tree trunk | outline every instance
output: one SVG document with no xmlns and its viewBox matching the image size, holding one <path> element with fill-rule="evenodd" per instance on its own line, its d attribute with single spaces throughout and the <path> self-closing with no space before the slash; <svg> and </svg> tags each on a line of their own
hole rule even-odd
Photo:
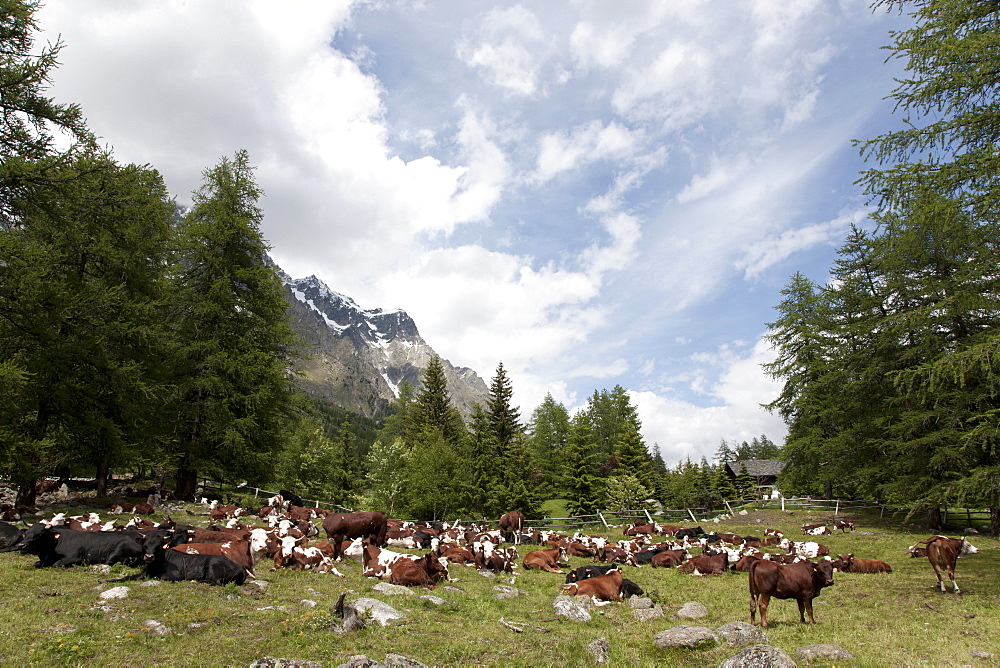
<svg viewBox="0 0 1000 668">
<path fill-rule="evenodd" d="M 933 530 L 939 530 L 943 529 L 941 511 L 939 506 L 933 506 L 927 510 L 926 519 L 928 527 Z"/>
<path fill-rule="evenodd" d="M 824 488 L 824 496 L 823 498 L 828 500 L 833 498 L 833 482 L 826 482 Z"/>
<path fill-rule="evenodd" d="M 990 507 L 990 532 L 995 537 L 1000 537 L 1000 507 Z"/>
<path fill-rule="evenodd" d="M 189 467 L 185 461 L 178 469 L 176 476 L 176 488 L 175 492 L 178 498 L 191 501 L 195 499 L 197 490 L 197 472 L 193 467 Z"/>
<path fill-rule="evenodd" d="M 22 481 L 18 488 L 18 490 L 15 505 L 20 505 L 33 506 L 36 501 L 36 479 L 26 481 Z"/>
<path fill-rule="evenodd" d="M 109 465 L 106 457 L 101 456 L 98 460 L 96 467 L 95 477 L 96 481 L 96 496 L 99 498 L 107 497 L 109 470 Z"/>
</svg>

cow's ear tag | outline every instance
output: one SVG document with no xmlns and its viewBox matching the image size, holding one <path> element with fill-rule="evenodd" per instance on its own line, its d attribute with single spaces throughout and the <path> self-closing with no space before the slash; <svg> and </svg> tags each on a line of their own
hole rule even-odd
<svg viewBox="0 0 1000 668">
<path fill-rule="evenodd" d="M 61 534 L 59 533 L 54 533 L 53 536 L 56 539 L 60 538 Z"/>
</svg>

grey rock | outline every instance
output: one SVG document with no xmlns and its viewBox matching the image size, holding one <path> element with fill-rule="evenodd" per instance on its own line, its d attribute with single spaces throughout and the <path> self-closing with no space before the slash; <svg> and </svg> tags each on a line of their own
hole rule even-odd
<svg viewBox="0 0 1000 668">
<path fill-rule="evenodd" d="M 593 641 L 587 645 L 587 649 L 594 657 L 598 664 L 604 664 L 608 662 L 609 658 L 609 643 L 607 638 L 602 637 Z"/>
<path fill-rule="evenodd" d="M 635 609 L 632 611 L 633 617 L 642 622 L 665 617 L 665 614 L 661 606 L 657 605 L 651 608 Z"/>
<path fill-rule="evenodd" d="M 984 659 L 992 657 L 991 653 L 979 650 L 971 650 L 970 653 L 974 658 L 980 658 Z"/>
<path fill-rule="evenodd" d="M 151 579 L 143 582 L 138 586 L 147 587 L 151 587 L 163 585 L 163 581 L 155 579 Z"/>
<path fill-rule="evenodd" d="M 161 636 L 169 635 L 173 632 L 161 622 L 157 620 L 148 619 L 143 622 L 144 627 L 149 630 L 150 634 Z"/>
<path fill-rule="evenodd" d="M 732 657 L 719 664 L 719 668 L 796 668 L 796 664 L 787 653 L 775 647 L 768 645 L 754 645 L 745 648 Z"/>
<path fill-rule="evenodd" d="M 744 516 L 748 515 L 748 511 L 746 510 L 740 510 L 739 513 L 739 515 Z"/>
<path fill-rule="evenodd" d="M 686 602 L 675 614 L 674 616 L 680 619 L 699 619 L 707 616 L 709 612 L 706 606 L 698 602 Z"/>
<path fill-rule="evenodd" d="M 589 612 L 575 601 L 569 597 L 561 597 L 557 598 L 554 603 L 555 613 L 557 616 L 564 617 L 571 621 L 582 622 L 591 621 L 592 618 Z"/>
<path fill-rule="evenodd" d="M 317 604 L 314 600 L 304 599 L 299 602 L 299 604 L 305 607 L 312 608 L 316 608 Z"/>
<path fill-rule="evenodd" d="M 388 668 L 427 668 L 425 665 L 419 662 L 401 655 L 393 654 L 387 654 L 382 664 Z"/>
<path fill-rule="evenodd" d="M 246 584 L 257 586 L 260 590 L 266 590 L 270 584 L 270 581 L 260 580 L 254 580 Z"/>
<path fill-rule="evenodd" d="M 424 595 L 419 597 L 423 600 L 426 600 L 433 604 L 438 606 L 446 604 L 447 602 L 446 600 L 432 595 Z"/>
<path fill-rule="evenodd" d="M 376 599 L 368 598 L 358 598 L 353 605 L 360 613 L 366 614 L 383 626 L 388 625 L 392 620 L 405 618 L 405 614 Z"/>
<path fill-rule="evenodd" d="M 525 591 L 518 588 L 506 585 L 497 585 L 493 587 L 496 592 L 495 597 L 500 600 L 518 597 L 519 596 L 529 594 Z"/>
<path fill-rule="evenodd" d="M 312 661 L 281 658 L 269 657 L 264 657 L 251 664 L 249 668 L 323 668 L 322 664 Z"/>
<path fill-rule="evenodd" d="M 457 593 L 462 593 L 462 594 L 466 593 L 464 590 L 458 587 L 450 585 L 447 585 L 442 588 L 446 591 Z"/>
<path fill-rule="evenodd" d="M 129 594 L 130 588 L 126 586 L 119 586 L 105 591 L 100 594 L 99 597 L 104 600 L 119 599 L 127 598 Z"/>
<path fill-rule="evenodd" d="M 111 571 L 111 566 L 106 564 L 101 564 L 99 565 L 93 565 L 90 570 L 97 573 L 102 574 L 109 574 Z"/>
<path fill-rule="evenodd" d="M 669 629 L 662 631 L 655 636 L 654 643 L 657 647 L 662 649 L 672 647 L 696 648 L 715 644 L 719 642 L 718 636 L 710 629 L 703 627 L 698 627 L 679 625 Z"/>
<path fill-rule="evenodd" d="M 796 658 L 800 661 L 809 662 L 818 659 L 823 659 L 837 661 L 852 661 L 856 658 L 846 650 L 838 645 L 832 644 L 815 644 L 796 648 L 795 653 Z"/>
<path fill-rule="evenodd" d="M 388 595 L 413 595 L 415 592 L 404 586 L 382 582 L 374 586 L 372 590 Z"/>
<path fill-rule="evenodd" d="M 729 646 L 733 647 L 749 645 L 765 645 L 769 643 L 766 633 L 761 629 L 746 622 L 739 621 L 735 621 L 723 625 L 715 629 L 715 633 L 726 641 Z"/>
<path fill-rule="evenodd" d="M 384 665 L 364 655 L 352 655 L 345 663 L 339 664 L 337 668 L 379 668 Z"/>
<path fill-rule="evenodd" d="M 632 597 L 627 600 L 631 609 L 648 609 L 654 607 L 654 602 L 650 598 L 642 597 Z"/>
<path fill-rule="evenodd" d="M 494 572 L 487 570 L 479 570 L 478 572 L 482 577 L 489 578 L 496 578 L 496 574 Z"/>
</svg>

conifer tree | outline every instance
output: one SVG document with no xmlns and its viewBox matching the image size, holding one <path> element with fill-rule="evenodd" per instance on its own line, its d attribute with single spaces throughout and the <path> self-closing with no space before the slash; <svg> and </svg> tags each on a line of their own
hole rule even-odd
<svg viewBox="0 0 1000 668">
<path fill-rule="evenodd" d="M 406 427 L 407 441 L 410 445 L 428 428 L 437 428 L 449 443 L 457 447 L 466 436 L 464 424 L 459 413 L 451 404 L 443 364 L 440 357 L 435 355 L 431 359 L 422 377 L 421 387 L 408 414 Z"/>
<path fill-rule="evenodd" d="M 551 394 L 547 394 L 541 405 L 533 412 L 529 425 L 531 455 L 533 460 L 543 473 L 550 488 L 558 484 L 563 457 L 570 430 L 570 420 L 568 411 L 564 405 L 555 401 Z"/>
<path fill-rule="evenodd" d="M 735 480 L 735 486 L 740 497 L 744 499 L 752 498 L 756 498 L 756 484 L 754 478 L 749 473 L 747 469 L 746 464 L 741 462 L 740 471 Z"/>
<path fill-rule="evenodd" d="M 654 479 L 649 455 L 642 437 L 639 433 L 634 422 L 628 420 L 623 424 L 616 447 L 615 455 L 618 462 L 618 467 L 615 471 L 614 475 L 630 475 L 636 478 L 645 488 L 652 489 Z"/>
<path fill-rule="evenodd" d="M 532 467 L 527 441 L 517 408 L 512 405 L 513 388 L 501 361 L 491 383 L 486 409 L 473 424 L 476 453 L 481 462 L 484 475 L 480 482 L 484 485 L 485 498 L 484 509 L 488 516 L 498 516 L 511 510 L 519 510 L 528 517 L 536 515 L 539 502 L 534 483 L 531 479 Z"/>
<path fill-rule="evenodd" d="M 714 478 L 714 490 L 722 499 L 727 500 L 733 499 L 737 497 L 737 491 L 732 479 L 728 472 L 728 467 L 724 464 L 717 466 Z"/>
<path fill-rule="evenodd" d="M 173 273 L 177 280 L 173 299 L 178 351 L 175 373 L 178 392 L 174 406 L 178 436 L 174 454 L 177 470 L 177 491 L 183 498 L 194 494 L 199 471 L 227 479 L 268 480 L 273 456 L 282 445 L 283 424 L 292 391 L 286 369 L 291 359 L 293 337 L 280 280 L 267 255 L 268 248 L 260 234 L 262 213 L 257 203 L 262 193 L 255 182 L 248 154 L 240 150 L 233 159 L 225 158 L 204 173 L 204 183 L 193 195 L 194 204 L 180 224 L 181 240 L 179 257 Z"/>
<path fill-rule="evenodd" d="M 563 483 L 567 499 L 567 511 L 573 516 L 595 514 L 604 504 L 604 484 L 602 478 L 598 476 L 598 458 L 596 445 L 593 440 L 588 419 L 584 413 L 576 413 L 571 420 L 569 437 L 565 449 L 563 460 Z"/>
</svg>

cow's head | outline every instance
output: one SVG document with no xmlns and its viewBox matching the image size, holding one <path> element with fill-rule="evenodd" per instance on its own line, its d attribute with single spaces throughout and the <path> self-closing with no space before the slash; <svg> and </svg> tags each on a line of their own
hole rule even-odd
<svg viewBox="0 0 1000 668">
<path fill-rule="evenodd" d="M 959 551 L 959 555 L 965 555 L 976 554 L 979 550 L 970 543 L 968 542 L 967 538 L 963 537 L 962 539 L 961 546 Z"/>
<path fill-rule="evenodd" d="M 829 557 L 825 557 L 817 562 L 813 563 L 814 580 L 818 588 L 830 586 L 834 585 L 833 574 L 833 565 L 832 561 Z"/>
<path fill-rule="evenodd" d="M 142 543 L 144 548 L 143 561 L 146 563 L 152 563 L 156 560 L 158 553 L 162 553 L 165 548 L 165 539 L 161 536 L 155 534 L 146 537 L 145 541 Z"/>
</svg>

